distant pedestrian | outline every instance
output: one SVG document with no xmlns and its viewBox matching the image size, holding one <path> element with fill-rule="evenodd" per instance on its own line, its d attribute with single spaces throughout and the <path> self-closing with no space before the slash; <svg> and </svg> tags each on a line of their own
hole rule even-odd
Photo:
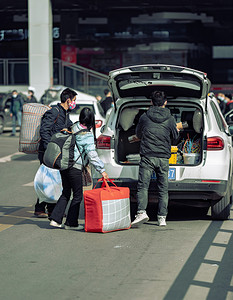
<svg viewBox="0 0 233 300">
<path fill-rule="evenodd" d="M 166 221 L 168 201 L 168 182 L 169 160 L 171 153 L 171 137 L 175 140 L 178 138 L 178 129 L 174 117 L 170 115 L 170 110 L 165 107 L 167 103 L 165 93 L 161 91 L 156 91 L 152 93 L 152 105 L 147 112 L 146 112 L 140 117 L 139 122 L 136 128 L 136 136 L 141 140 L 140 149 L 140 154 L 141 158 L 139 166 L 139 173 L 137 191 L 137 198 L 138 208 L 136 217 L 132 224 L 137 226 L 148 221 L 149 219 L 146 210 L 148 203 L 148 190 L 153 170 L 156 174 L 158 191 L 158 212 L 157 214 L 159 226 L 166 226 Z"/>
<path fill-rule="evenodd" d="M 111 93 L 112 92 L 108 89 L 106 89 L 104 90 L 105 98 L 100 101 L 100 103 L 104 111 L 105 116 L 107 112 L 113 105 L 113 99 Z"/>
<path fill-rule="evenodd" d="M 66 127 L 70 131 L 73 124 L 69 117 L 69 111 L 74 106 L 77 93 L 69 88 L 65 88 L 62 92 L 60 96 L 61 102 L 51 108 L 50 110 L 46 111 L 42 118 L 40 132 L 41 139 L 40 141 L 38 159 L 39 157 L 40 164 L 42 164 L 45 150 L 46 150 L 47 146 L 51 139 L 52 135 L 59 132 Z M 39 202 L 38 198 L 35 207 L 34 215 L 38 217 L 46 217 L 50 216 L 55 206 L 55 204 L 48 203 L 44 202 Z M 46 207 L 48 213 L 46 213 Z"/>
<path fill-rule="evenodd" d="M 21 97 L 17 91 L 18 90 L 13 90 L 12 93 L 10 109 L 10 115 L 12 118 L 12 132 L 11 136 L 15 136 L 16 134 L 16 125 L 21 126 L 22 110 L 24 102 L 23 98 Z"/>
<path fill-rule="evenodd" d="M 222 93 L 218 93 L 217 98 L 217 100 L 219 104 L 219 106 L 223 115 L 224 114 L 226 113 L 227 105 L 227 100 L 224 94 Z"/>
<path fill-rule="evenodd" d="M 25 102 L 30 103 L 37 103 L 37 100 L 35 96 L 34 95 L 34 91 L 29 89 L 28 92 L 27 101 Z"/>
<path fill-rule="evenodd" d="M 76 142 L 79 147 L 75 146 L 74 157 L 75 164 L 70 168 L 66 170 L 60 171 L 62 180 L 63 191 L 49 219 L 51 220 L 50 225 L 55 227 L 62 228 L 63 226 L 62 222 L 64 214 L 72 192 L 73 192 L 73 197 L 68 212 L 65 223 L 65 229 L 74 230 L 82 230 L 83 226 L 79 225 L 78 221 L 80 206 L 83 197 L 82 174 L 82 170 L 83 162 L 86 163 L 85 157 L 102 176 L 106 179 L 108 179 L 108 175 L 105 171 L 104 164 L 99 158 L 95 148 L 95 118 L 94 113 L 89 107 L 84 107 L 80 113 L 79 121 L 72 128 L 75 134 L 76 133 L 82 130 L 82 132 L 76 135 Z"/>
<path fill-rule="evenodd" d="M 98 94 L 95 96 L 98 102 L 100 102 L 102 100 L 102 96 Z"/>
<path fill-rule="evenodd" d="M 233 108 L 233 103 L 232 96 L 229 92 L 229 94 L 225 94 L 226 103 L 226 107 L 225 114 L 232 110 Z"/>
</svg>

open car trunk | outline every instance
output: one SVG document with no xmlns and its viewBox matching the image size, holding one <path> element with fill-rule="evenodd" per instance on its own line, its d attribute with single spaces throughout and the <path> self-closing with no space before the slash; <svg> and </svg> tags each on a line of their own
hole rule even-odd
<svg viewBox="0 0 233 300">
<path fill-rule="evenodd" d="M 172 141 L 171 157 L 169 161 L 169 165 L 197 165 L 202 161 L 203 137 L 203 115 L 202 108 L 195 103 L 190 101 L 188 103 L 180 101 L 180 103 L 178 100 L 174 103 L 168 103 L 166 107 L 170 110 L 177 123 L 181 122 L 186 123 L 188 127 L 180 131 L 179 137 L 176 141 Z M 116 147 L 115 151 L 116 155 L 115 159 L 118 164 L 138 165 L 140 160 L 140 141 L 130 141 L 132 136 L 135 135 L 135 131 L 140 117 L 143 113 L 147 111 L 150 105 L 149 103 L 138 102 L 136 103 L 130 103 L 121 107 L 117 124 L 116 137 Z"/>
</svg>

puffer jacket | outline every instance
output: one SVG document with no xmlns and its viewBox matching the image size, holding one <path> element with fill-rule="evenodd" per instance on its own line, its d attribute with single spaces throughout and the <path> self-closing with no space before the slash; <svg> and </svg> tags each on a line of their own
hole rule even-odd
<svg viewBox="0 0 233 300">
<path fill-rule="evenodd" d="M 94 137 L 94 136 L 91 131 L 84 130 L 86 127 L 80 124 L 80 122 L 78 122 L 73 125 L 72 130 L 76 135 L 76 142 L 78 146 L 78 149 L 76 145 L 74 151 L 74 159 L 76 162 L 74 166 L 80 169 L 81 169 L 83 163 L 84 161 L 84 165 L 88 160 L 96 170 L 96 171 L 100 173 L 100 174 L 105 171 L 104 164 L 99 158 L 95 148 Z M 80 153 L 82 154 L 82 158 L 81 159 Z"/>
<path fill-rule="evenodd" d="M 137 137 L 141 139 L 140 150 L 140 155 L 149 157 L 170 158 L 171 154 L 171 139 L 177 139 L 179 135 L 176 127 L 176 123 L 174 117 L 170 115 L 170 110 L 163 107 L 151 106 L 146 113 L 145 113 L 140 117 L 139 122 L 136 128 L 136 133 Z"/>
<path fill-rule="evenodd" d="M 58 105 L 52 107 L 50 110 L 46 111 L 42 118 L 41 123 L 40 134 L 41 138 L 39 148 L 39 152 L 43 152 L 46 150 L 47 146 L 50 141 L 53 134 L 56 133 L 60 132 L 62 129 L 66 128 L 70 129 L 73 123 L 70 119 L 69 116 L 69 111 L 67 111 L 62 107 L 60 103 L 56 104 Z"/>
</svg>

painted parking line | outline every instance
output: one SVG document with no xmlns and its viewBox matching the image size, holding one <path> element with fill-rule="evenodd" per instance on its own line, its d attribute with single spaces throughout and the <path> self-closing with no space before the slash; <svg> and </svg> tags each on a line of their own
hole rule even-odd
<svg viewBox="0 0 233 300">
<path fill-rule="evenodd" d="M 27 219 L 31 219 L 33 216 L 33 208 L 31 205 L 30 207 L 26 207 L 13 212 L 10 214 L 1 216 L 0 219 L 0 232 L 13 226 Z"/>
<path fill-rule="evenodd" d="M 0 163 L 10 162 L 11 161 L 13 156 L 20 155 L 25 155 L 25 153 L 20 152 L 16 152 L 12 154 L 4 157 L 0 158 Z"/>
</svg>

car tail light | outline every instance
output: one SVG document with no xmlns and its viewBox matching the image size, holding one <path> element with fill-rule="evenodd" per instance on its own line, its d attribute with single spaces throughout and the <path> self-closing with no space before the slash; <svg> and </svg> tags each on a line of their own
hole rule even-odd
<svg viewBox="0 0 233 300">
<path fill-rule="evenodd" d="M 210 137 L 208 138 L 207 139 L 207 150 L 223 150 L 224 148 L 224 140 L 220 137 Z"/>
<path fill-rule="evenodd" d="M 96 128 L 100 128 L 102 125 L 102 120 L 95 120 L 95 124 Z"/>
<path fill-rule="evenodd" d="M 100 135 L 97 139 L 97 141 L 96 148 L 99 149 L 111 149 L 111 138 L 110 136 Z"/>
<path fill-rule="evenodd" d="M 219 183 L 222 181 L 216 180 L 201 180 L 201 182 L 210 183 Z"/>
</svg>

